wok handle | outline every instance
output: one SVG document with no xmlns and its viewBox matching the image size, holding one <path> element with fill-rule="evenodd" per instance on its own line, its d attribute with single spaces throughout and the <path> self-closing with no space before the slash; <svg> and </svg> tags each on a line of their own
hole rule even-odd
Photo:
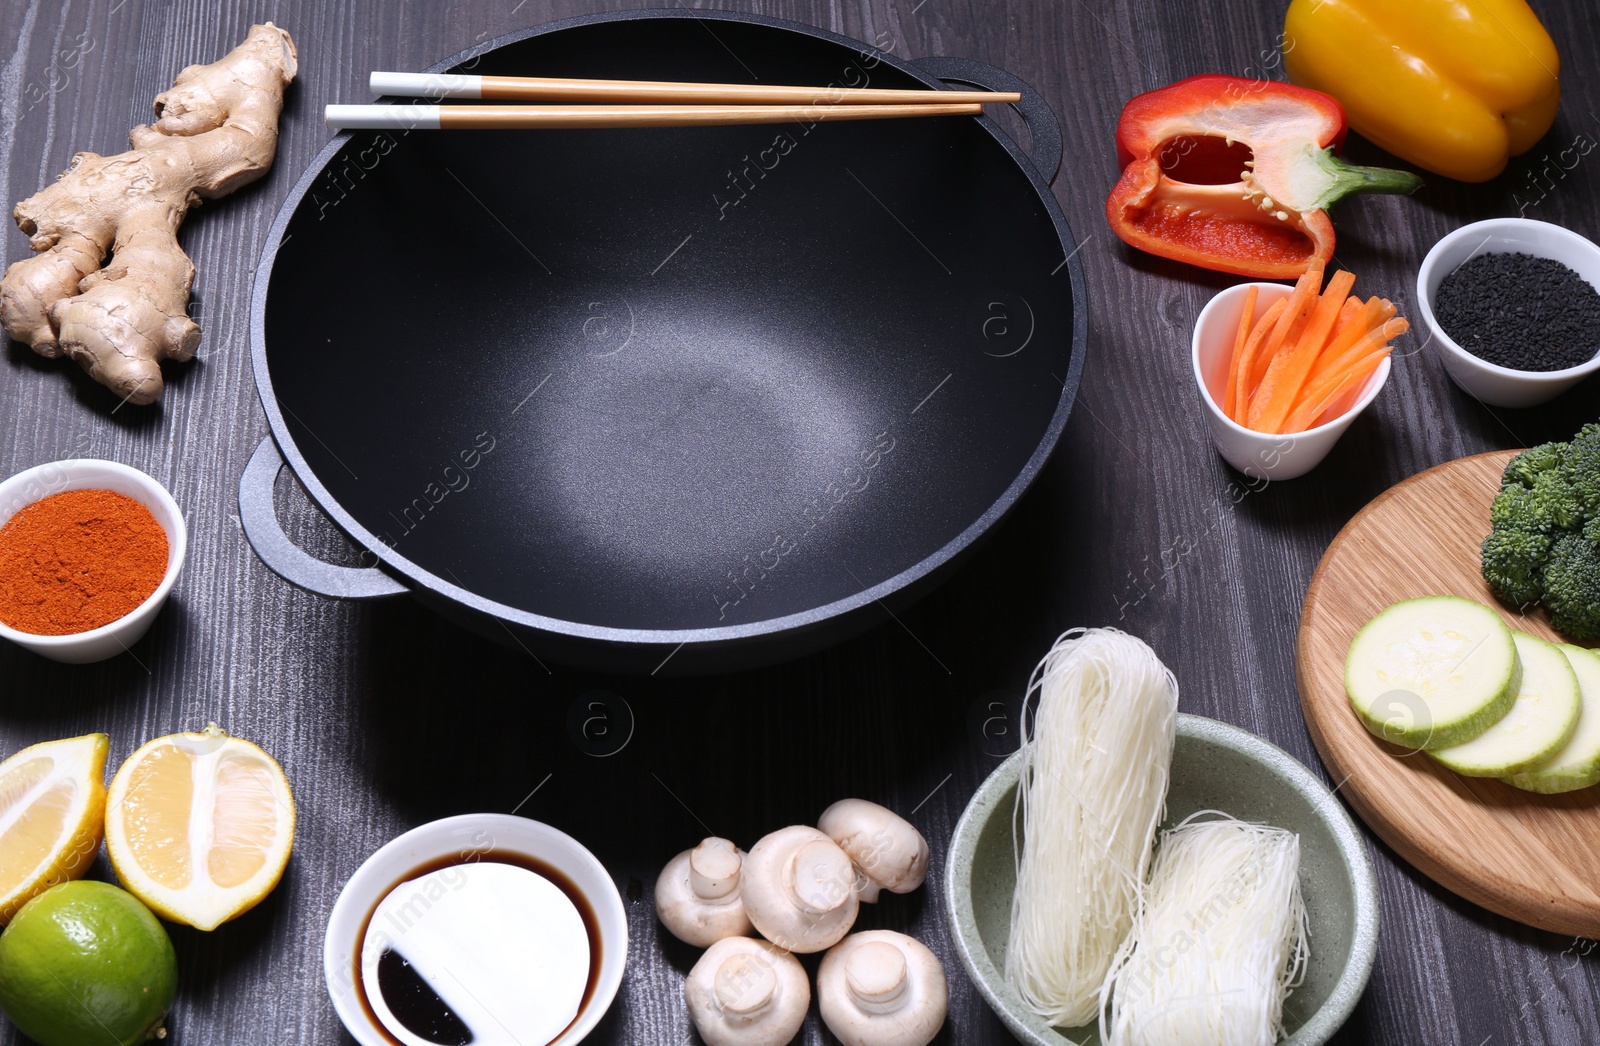
<svg viewBox="0 0 1600 1046">
<path fill-rule="evenodd" d="M 378 569 L 340 566 L 317 559 L 294 544 L 285 533 L 276 513 L 273 494 L 275 481 L 285 463 L 272 438 L 268 435 L 254 452 L 240 480 L 239 491 L 240 520 L 247 540 L 263 563 L 281 578 L 302 589 L 328 598 L 358 599 L 395 595 L 408 591 L 406 586 Z"/>
<path fill-rule="evenodd" d="M 1026 152 L 1047 183 L 1053 181 L 1061 165 L 1063 154 L 1063 140 L 1059 121 L 1047 101 L 1027 83 L 1010 73 L 984 63 L 961 57 L 933 56 L 915 59 L 913 64 L 943 81 L 964 84 L 983 89 L 1021 93 L 1022 99 L 1015 106 L 1026 123 L 1030 134 L 1030 145 Z"/>
</svg>

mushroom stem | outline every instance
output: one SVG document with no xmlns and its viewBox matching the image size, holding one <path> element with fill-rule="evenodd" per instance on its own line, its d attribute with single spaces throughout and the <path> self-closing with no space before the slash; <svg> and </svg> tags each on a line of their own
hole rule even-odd
<svg viewBox="0 0 1600 1046">
<path fill-rule="evenodd" d="M 894 1012 L 903 1006 L 907 988 L 907 966 L 904 954 L 893 945 L 879 941 L 860 945 L 848 955 L 845 965 L 845 980 L 852 997 L 864 1011 L 880 1015 Z"/>
<path fill-rule="evenodd" d="M 799 848 L 791 860 L 787 873 L 789 891 L 800 907 L 810 913 L 822 915 L 839 909 L 850 894 L 855 882 L 855 870 L 849 858 L 832 840 L 817 839 Z"/>
<path fill-rule="evenodd" d="M 696 896 L 709 901 L 726 897 L 738 888 L 741 860 L 738 850 L 729 840 L 718 838 L 709 838 L 702 841 L 690 854 L 689 865 L 691 889 Z"/>
<path fill-rule="evenodd" d="M 714 980 L 714 995 L 718 1006 L 729 1021 L 749 1021 L 757 1019 L 776 1001 L 781 987 L 772 964 L 756 954 L 742 953 L 726 958 L 717 969 Z"/>
</svg>

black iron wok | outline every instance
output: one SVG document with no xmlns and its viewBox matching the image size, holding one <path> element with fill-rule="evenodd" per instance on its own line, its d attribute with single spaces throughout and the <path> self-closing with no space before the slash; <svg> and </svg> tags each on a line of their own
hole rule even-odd
<svg viewBox="0 0 1600 1046">
<path fill-rule="evenodd" d="M 449 616 L 544 657 L 617 671 L 704 672 L 771 662 L 819 648 L 887 618 L 885 612 L 925 590 L 1009 508 L 1037 475 L 1063 429 L 1082 372 L 1086 319 L 1074 241 L 1047 186 L 1060 162 L 1060 130 L 1047 105 L 1021 81 L 984 65 L 944 58 L 905 62 L 841 37 L 791 22 L 676 10 L 586 17 L 514 33 L 440 63 L 433 71 L 887 87 L 970 85 L 1023 92 L 1031 158 L 989 118 L 935 118 L 865 123 L 617 130 L 352 132 L 329 142 L 278 214 L 253 289 L 251 328 L 254 371 L 271 429 L 240 482 L 244 529 L 263 562 L 294 584 L 336 598 L 415 594 Z M 365 551 L 366 569 L 321 564 L 288 542 L 273 512 L 272 481 L 286 462 L 321 509 Z"/>
</svg>

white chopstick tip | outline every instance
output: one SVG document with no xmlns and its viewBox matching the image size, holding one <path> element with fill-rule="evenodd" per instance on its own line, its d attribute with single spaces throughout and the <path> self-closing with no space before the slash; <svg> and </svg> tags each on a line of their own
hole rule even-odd
<svg viewBox="0 0 1600 1046">
<path fill-rule="evenodd" d="M 463 74 L 441 74 L 374 71 L 369 76 L 369 88 L 374 96 L 416 97 L 437 99 L 448 98 L 481 99 L 483 76 Z"/>
<path fill-rule="evenodd" d="M 330 104 L 324 107 L 324 124 L 332 130 L 380 129 L 438 129 L 440 125 L 439 107 L 430 105 L 364 105 Z"/>
</svg>

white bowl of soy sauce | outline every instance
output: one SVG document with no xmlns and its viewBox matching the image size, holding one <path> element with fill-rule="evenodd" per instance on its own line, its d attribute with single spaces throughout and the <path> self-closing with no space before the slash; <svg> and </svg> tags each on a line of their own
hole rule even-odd
<svg viewBox="0 0 1600 1046">
<path fill-rule="evenodd" d="M 1441 284 L 1453 272 L 1472 259 L 1487 253 L 1522 254 L 1559 261 L 1600 292 L 1600 246 L 1565 227 L 1530 219 L 1502 218 L 1471 223 L 1444 236 L 1426 255 L 1417 278 L 1418 310 L 1429 335 L 1428 343 L 1439 356 L 1452 380 L 1463 390 L 1486 405 L 1517 408 L 1538 405 L 1556 397 L 1600 369 L 1600 327 L 1594 330 L 1595 353 L 1582 363 L 1556 370 L 1521 370 L 1492 363 L 1466 350 L 1444 330 L 1433 309 Z"/>
<path fill-rule="evenodd" d="M 474 814 L 433 821 L 399 836 L 369 857 L 347 883 L 332 910 L 324 943 L 324 974 L 335 1010 L 354 1039 L 365 1046 L 575 1046 L 601 1021 L 621 987 L 629 937 L 623 902 L 610 875 L 594 855 L 569 835 L 540 822 L 510 815 Z"/>
</svg>

